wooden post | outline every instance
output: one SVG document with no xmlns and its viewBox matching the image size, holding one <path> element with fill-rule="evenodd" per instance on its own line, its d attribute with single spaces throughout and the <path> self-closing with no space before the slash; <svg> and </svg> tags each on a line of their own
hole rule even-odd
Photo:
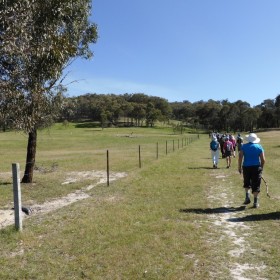
<svg viewBox="0 0 280 280">
<path fill-rule="evenodd" d="M 173 140 L 173 153 L 175 150 L 175 140 Z"/>
<path fill-rule="evenodd" d="M 159 156 L 159 150 L 158 143 L 157 141 L 156 148 L 156 157 L 158 160 Z"/>
<path fill-rule="evenodd" d="M 13 185 L 14 205 L 15 222 L 15 226 L 16 230 L 22 231 L 22 210 L 21 197 L 20 178 L 20 171 L 19 164 L 17 163 L 13 163 L 12 165 Z"/>
<path fill-rule="evenodd" d="M 141 147 L 139 144 L 139 168 L 143 167 L 142 166 L 141 161 Z"/>
<path fill-rule="evenodd" d="M 166 139 L 166 156 L 168 153 L 168 143 Z"/>
<path fill-rule="evenodd" d="M 109 150 L 107 150 L 107 185 L 108 187 L 110 183 L 109 180 Z"/>
</svg>

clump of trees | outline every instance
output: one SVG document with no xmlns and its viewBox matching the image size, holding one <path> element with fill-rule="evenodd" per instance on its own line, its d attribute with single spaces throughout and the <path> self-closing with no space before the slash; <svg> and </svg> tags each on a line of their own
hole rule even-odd
<svg viewBox="0 0 280 280">
<path fill-rule="evenodd" d="M 165 99 L 158 97 L 150 96 L 140 93 L 130 94 L 119 95 L 111 94 L 88 94 L 76 97 L 68 98 L 65 101 L 65 106 L 61 116 L 61 120 L 75 121 L 84 120 L 99 121 L 103 127 L 113 125 L 117 126 L 121 125 L 132 126 L 154 126 L 156 121 L 162 121 L 168 123 L 170 119 L 180 121 L 181 125 L 201 129 L 223 131 L 251 131 L 257 128 L 279 127 L 280 111 L 280 94 L 274 100 L 270 99 L 265 100 L 259 105 L 252 108 L 249 103 L 239 100 L 232 103 L 227 100 L 217 101 L 211 99 L 207 101 L 200 101 L 192 103 L 188 101 L 170 103 Z"/>
<path fill-rule="evenodd" d="M 208 130 L 225 131 L 252 131 L 258 128 L 279 128 L 280 122 L 280 94 L 274 99 L 267 99 L 257 106 L 251 107 L 249 103 L 240 100 L 231 103 L 227 100 L 217 101 L 211 99 L 207 101 L 200 101 L 193 103 L 187 101 L 171 103 L 172 110 L 174 118 L 181 121 L 190 126 L 203 128 Z"/>
<path fill-rule="evenodd" d="M 101 123 L 102 127 L 115 125 L 116 126 L 144 126 L 142 125 L 153 127 L 156 121 L 161 121 L 166 122 L 171 119 L 172 113 L 171 106 L 167 100 L 159 97 L 149 96 L 142 93 L 138 93 L 134 94 L 126 94 L 122 95 L 108 94 L 107 95 L 103 94 L 99 95 L 97 94 L 88 94 L 76 97 L 68 98 L 66 99 L 63 111 L 61 116 L 61 120 L 66 119 L 72 121 L 85 120 L 98 121 Z"/>
</svg>

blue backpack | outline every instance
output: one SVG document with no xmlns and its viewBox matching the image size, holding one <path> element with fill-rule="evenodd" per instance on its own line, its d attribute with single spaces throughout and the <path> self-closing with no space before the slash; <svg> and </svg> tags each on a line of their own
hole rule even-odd
<svg viewBox="0 0 280 280">
<path fill-rule="evenodd" d="M 217 141 L 213 140 L 212 140 L 210 144 L 210 149 L 214 151 L 218 151 L 217 150 L 219 146 L 219 143 Z"/>
</svg>

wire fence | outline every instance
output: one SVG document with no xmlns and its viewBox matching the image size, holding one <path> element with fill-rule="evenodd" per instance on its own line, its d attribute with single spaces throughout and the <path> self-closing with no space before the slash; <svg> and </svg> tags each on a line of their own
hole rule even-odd
<svg viewBox="0 0 280 280">
<path fill-rule="evenodd" d="M 144 164 L 148 164 L 153 161 L 157 160 L 161 157 L 166 156 L 171 153 L 177 150 L 182 149 L 190 144 L 194 141 L 199 139 L 199 134 L 189 137 L 185 137 L 171 140 L 166 140 L 164 144 L 159 142 L 154 145 L 154 150 L 150 145 L 146 144 L 138 145 L 137 162 L 138 160 L 138 168 L 142 168 Z M 111 151 L 107 150 L 107 162 L 106 166 L 107 178 L 107 185 L 110 186 L 109 178 L 110 180 L 110 167 L 114 161 L 110 161 L 110 157 Z M 135 159 L 135 166 L 130 166 L 130 170 L 136 170 L 136 156 Z M 123 160 L 127 161 L 128 157 L 124 157 L 124 153 L 122 159 Z M 115 150 L 111 153 L 114 154 Z M 116 155 L 115 158 L 119 158 Z"/>
<path fill-rule="evenodd" d="M 195 140 L 199 139 L 199 135 L 191 135 L 193 136 L 174 139 L 170 139 L 163 141 L 158 141 L 153 144 L 148 141 L 145 143 L 138 144 L 136 150 L 134 145 L 123 145 L 124 149 L 106 149 L 106 163 L 104 164 L 104 151 L 94 151 L 95 156 L 95 160 L 87 164 L 92 166 L 93 162 L 97 163 L 96 170 L 100 170 L 100 164 L 107 166 L 106 167 L 106 178 L 107 186 L 110 186 L 111 173 L 114 173 L 114 169 L 120 171 L 120 169 L 127 172 L 140 168 L 158 159 L 176 151 L 182 149 L 190 144 Z M 14 204 L 14 220 L 16 229 L 20 231 L 22 230 L 22 214 L 23 208 L 21 200 L 20 173 L 20 163 L 12 163 L 12 172 Z M 59 165 L 54 162 L 50 168 L 45 168 L 37 164 L 36 164 L 34 169 L 42 173 L 52 173 L 56 171 Z M 81 155 L 81 150 L 78 154 L 79 161 L 78 159 L 73 163 L 80 164 L 87 159 L 87 156 L 92 157 L 93 153 L 87 154 L 86 150 L 83 158 Z M 100 158 L 103 157 L 103 160 Z M 72 157 L 73 153 L 71 153 Z"/>
<path fill-rule="evenodd" d="M 110 172 L 126 172 L 133 171 L 139 168 L 146 166 L 152 162 L 157 160 L 186 147 L 194 141 L 199 139 L 199 134 L 195 134 L 175 139 L 161 139 L 154 143 L 153 143 L 148 139 L 144 141 L 137 141 L 137 138 L 131 139 L 133 142 L 125 141 L 121 144 L 112 145 L 112 147 L 104 149 L 96 148 L 98 149 L 84 150 L 70 150 L 59 155 L 52 156 L 52 153 L 48 153 L 46 158 L 42 157 L 42 156 L 37 159 L 34 167 L 34 171 L 43 174 L 47 174 L 60 171 L 63 172 L 71 170 L 75 171 L 90 170 L 106 170 L 107 184 L 109 186 L 110 178 Z M 21 173 L 24 173 L 24 166 L 27 162 L 20 162 L 21 169 Z"/>
<path fill-rule="evenodd" d="M 55 182 L 56 177 L 62 180 L 69 172 L 94 171 L 106 171 L 107 181 L 109 183 L 110 176 L 110 172 L 129 172 L 148 165 L 150 163 L 187 146 L 199 138 L 199 134 L 179 135 L 163 135 L 159 134 L 146 136 L 145 134 L 136 134 L 115 134 L 113 139 L 102 138 L 103 142 L 92 137 L 93 143 L 85 140 L 77 145 L 77 136 L 70 134 L 66 143 L 61 141 L 56 137 L 48 138 L 42 138 L 38 145 L 38 149 L 34 166 L 34 174 L 33 178 L 40 184 L 47 180 Z M 30 163 L 26 163 L 25 157 L 25 153 L 20 153 L 19 149 L 12 153 L 7 149 L 3 151 L 1 165 L 1 184 L 5 185 L 9 184 L 11 176 L 11 167 L 9 162 L 18 163 L 21 169 L 21 177 L 24 177 L 25 167 Z"/>
</svg>

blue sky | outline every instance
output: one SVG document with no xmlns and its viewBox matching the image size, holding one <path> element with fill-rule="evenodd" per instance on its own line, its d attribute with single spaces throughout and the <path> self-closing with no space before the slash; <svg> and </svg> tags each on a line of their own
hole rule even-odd
<svg viewBox="0 0 280 280">
<path fill-rule="evenodd" d="M 141 93 L 164 98 L 171 102 L 187 100 L 193 102 L 212 99 L 217 100 L 228 99 L 231 103 L 239 100 L 246 101 L 252 106 L 258 105 L 266 99 L 274 99 L 280 92 L 280 0 L 274 0 L 117 0 L 93 0 L 93 6 L 91 20 L 98 25 L 99 38 L 96 44 L 91 46 L 95 56 L 90 60 L 77 60 L 67 69 L 69 73 L 66 82 L 77 81 L 68 85 L 68 96 L 75 96 L 87 93 L 108 94 Z"/>
</svg>

